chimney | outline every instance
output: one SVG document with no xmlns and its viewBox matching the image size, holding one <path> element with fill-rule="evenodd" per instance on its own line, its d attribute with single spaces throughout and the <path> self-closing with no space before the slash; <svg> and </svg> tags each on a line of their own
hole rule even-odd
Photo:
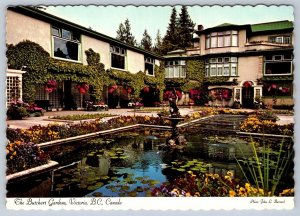
<svg viewBox="0 0 300 216">
<path fill-rule="evenodd" d="M 198 31 L 202 31 L 204 27 L 202 26 L 204 25 L 198 25 Z"/>
</svg>

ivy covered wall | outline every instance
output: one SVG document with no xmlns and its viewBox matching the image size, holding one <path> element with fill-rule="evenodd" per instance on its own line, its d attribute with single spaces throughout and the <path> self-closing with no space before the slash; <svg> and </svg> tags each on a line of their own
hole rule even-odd
<svg viewBox="0 0 300 216">
<path fill-rule="evenodd" d="M 21 69 L 22 66 L 27 66 L 23 79 L 23 100 L 29 102 L 34 101 L 35 97 L 35 88 L 36 84 L 43 84 L 52 79 L 58 81 L 71 80 L 78 83 L 86 83 L 92 87 L 91 95 L 98 101 L 104 100 L 103 99 L 104 88 L 114 84 L 125 86 L 129 86 L 133 89 L 132 98 L 139 98 L 142 89 L 148 86 L 159 90 L 159 97 L 162 101 L 163 90 L 165 89 L 164 76 L 164 64 L 161 62 L 160 66 L 155 66 L 155 77 L 148 76 L 143 72 L 139 72 L 135 74 L 125 71 L 120 71 L 111 69 L 105 71 L 104 66 L 101 62 L 100 54 L 95 52 L 91 48 L 85 51 L 88 65 L 83 65 L 79 63 L 58 60 L 51 58 L 49 54 L 39 45 L 33 42 L 27 40 L 15 45 L 7 45 L 7 57 L 8 67 L 12 69 Z"/>
</svg>

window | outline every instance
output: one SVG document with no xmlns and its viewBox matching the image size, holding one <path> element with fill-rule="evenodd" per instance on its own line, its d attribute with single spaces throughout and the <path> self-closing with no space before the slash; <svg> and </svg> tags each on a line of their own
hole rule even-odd
<svg viewBox="0 0 300 216">
<path fill-rule="evenodd" d="M 17 100 L 20 99 L 21 95 L 20 94 L 20 86 L 21 84 L 18 76 L 7 76 L 6 81 L 6 89 L 7 105 L 9 106 L 12 102 Z"/>
<path fill-rule="evenodd" d="M 154 76 L 154 68 L 155 64 L 154 63 L 154 59 L 153 59 L 149 57 L 148 57 L 146 58 L 145 59 L 145 72 L 147 75 Z"/>
<path fill-rule="evenodd" d="M 167 61 L 166 63 L 165 74 L 165 78 L 185 78 L 186 76 L 186 64 L 185 60 L 173 60 L 171 61 Z"/>
<path fill-rule="evenodd" d="M 114 68 L 121 69 L 125 70 L 125 64 L 126 50 L 122 48 L 115 46 L 111 45 L 110 47 L 111 57 L 111 67 Z"/>
<path fill-rule="evenodd" d="M 213 76 L 237 76 L 238 74 L 237 64 L 238 60 L 237 57 L 217 57 L 219 58 L 214 58 L 206 59 L 205 62 L 205 75 L 206 77 Z"/>
<path fill-rule="evenodd" d="M 292 58 L 293 58 L 291 54 L 286 54 L 282 55 L 271 55 L 265 56 L 264 63 L 264 74 L 265 76 L 280 75 L 291 75 L 292 73 Z"/>
<path fill-rule="evenodd" d="M 52 34 L 53 42 L 52 40 L 53 46 L 53 56 L 59 58 L 71 60 L 76 61 L 80 61 L 80 40 L 79 42 L 80 35 L 65 29 L 60 28 L 52 26 Z"/>
<path fill-rule="evenodd" d="M 207 49 L 211 48 L 235 46 L 238 46 L 238 31 L 224 31 L 220 32 L 213 32 L 209 34 L 206 35 L 206 41 L 205 39 L 206 49 Z"/>
<path fill-rule="evenodd" d="M 273 43 L 284 44 L 291 44 L 291 36 L 287 35 L 283 36 L 270 36 L 269 38 L 269 42 Z"/>
</svg>

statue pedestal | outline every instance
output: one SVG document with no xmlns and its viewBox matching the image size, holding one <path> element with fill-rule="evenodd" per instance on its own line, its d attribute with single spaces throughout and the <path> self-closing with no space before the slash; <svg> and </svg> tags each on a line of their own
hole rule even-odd
<svg viewBox="0 0 300 216">
<path fill-rule="evenodd" d="M 174 117 L 171 116 L 167 117 L 163 117 L 166 119 L 170 121 L 171 123 L 172 130 L 172 134 L 170 138 L 168 139 L 166 144 L 170 146 L 182 145 L 185 144 L 185 139 L 182 137 L 180 137 L 177 126 L 179 122 L 184 120 L 184 118 L 182 117 Z"/>
</svg>

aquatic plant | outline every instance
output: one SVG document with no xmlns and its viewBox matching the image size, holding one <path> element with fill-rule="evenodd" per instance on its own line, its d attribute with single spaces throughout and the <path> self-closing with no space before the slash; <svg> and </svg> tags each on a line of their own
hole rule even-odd
<svg viewBox="0 0 300 216">
<path fill-rule="evenodd" d="M 242 159 L 235 158 L 247 182 L 254 182 L 257 189 L 262 188 L 265 196 L 274 196 L 275 192 L 280 181 L 283 177 L 286 172 L 286 168 L 293 158 L 294 152 L 291 145 L 285 146 L 286 143 L 284 137 L 279 145 L 279 149 L 277 150 L 270 148 L 270 145 L 263 141 L 262 147 L 258 148 L 253 140 L 250 143 L 253 153 L 253 157 L 246 157 L 244 153 L 243 149 L 239 148 L 242 155 Z"/>
</svg>

